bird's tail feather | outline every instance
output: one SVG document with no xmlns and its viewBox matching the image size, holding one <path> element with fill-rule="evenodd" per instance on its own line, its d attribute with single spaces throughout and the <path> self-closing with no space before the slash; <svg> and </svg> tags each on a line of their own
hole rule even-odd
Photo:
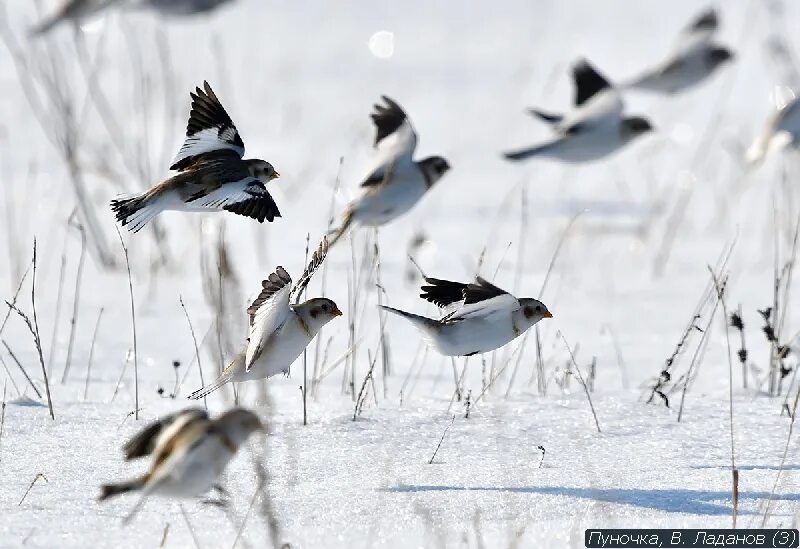
<svg viewBox="0 0 800 549">
<path fill-rule="evenodd" d="M 548 123 L 553 124 L 557 124 L 563 120 L 563 115 L 543 111 L 537 108 L 528 108 L 527 111 L 530 114 L 535 116 Z"/>
<path fill-rule="evenodd" d="M 127 197 L 122 197 L 112 200 L 110 204 L 118 222 L 123 226 L 127 226 L 130 231 L 137 232 L 142 228 L 157 215 L 161 212 L 161 208 L 157 205 L 146 194 Z"/>
<path fill-rule="evenodd" d="M 541 154 L 546 153 L 555 146 L 555 142 L 544 143 L 544 144 L 524 149 L 503 153 L 504 158 L 511 161 L 520 161 Z"/>
<path fill-rule="evenodd" d="M 103 501 L 112 497 L 125 493 L 139 490 L 143 488 L 147 479 L 146 476 L 124 482 L 102 485 L 101 489 L 101 493 L 97 500 Z"/>
<path fill-rule="evenodd" d="M 198 390 L 194 392 L 187 397 L 190 399 L 197 400 L 202 398 L 215 391 L 231 379 L 231 373 L 223 373 L 222 375 L 212 382 Z"/>
<path fill-rule="evenodd" d="M 409 320 L 413 324 L 419 327 L 428 326 L 432 323 L 436 323 L 436 321 L 430 318 L 412 313 L 411 313 L 383 305 L 379 305 L 379 308 L 405 318 Z"/>
<path fill-rule="evenodd" d="M 348 208 L 348 209 L 345 213 L 341 224 L 338 228 L 331 231 L 332 236 L 329 239 L 329 247 L 332 247 L 341 237 L 345 235 L 353 222 L 353 215 L 354 213 L 352 209 Z"/>
</svg>

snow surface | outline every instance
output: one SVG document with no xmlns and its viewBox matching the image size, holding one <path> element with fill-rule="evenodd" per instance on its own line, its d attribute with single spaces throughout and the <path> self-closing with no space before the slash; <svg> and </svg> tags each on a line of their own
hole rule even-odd
<svg viewBox="0 0 800 549">
<path fill-rule="evenodd" d="M 533 338 L 529 339 L 512 384 L 515 359 L 465 417 L 464 402 L 454 402 L 451 363 L 429 353 L 419 371 L 413 366 L 420 337 L 398 318 L 387 319 L 392 372 L 385 377 L 379 366 L 357 422 L 341 364 L 323 381 L 308 407 L 309 427 L 302 426 L 302 362 L 268 383 L 270 406 L 253 383 L 245 387 L 242 400 L 270 420 L 265 454 L 256 439 L 229 465 L 224 482 L 234 499 L 230 519 L 216 508 L 193 502 L 183 504 L 202 547 L 231 547 L 257 485 L 253 459 L 266 459 L 270 497 L 282 540 L 294 547 L 582 547 L 585 527 L 728 527 L 732 523 L 727 342 L 718 316 L 679 424 L 676 405 L 645 404 L 648 387 L 672 352 L 723 249 L 735 240 L 728 286 L 728 306 L 742 304 L 754 377 L 764 381 L 768 353 L 756 309 L 771 304 L 775 225 L 786 250 L 799 203 L 791 157 L 777 155 L 747 174 L 739 158 L 771 109 L 777 86 L 788 81 L 767 41 L 780 25 L 762 2 L 721 3 L 721 41 L 737 51 L 737 60 L 696 90 L 672 98 L 630 93 L 627 109 L 650 116 L 659 131 L 606 162 L 576 168 L 542 160 L 514 166 L 501 160 L 500 151 L 546 139 L 547 127 L 523 113 L 528 105 L 562 110 L 572 99 L 567 66 L 584 55 L 614 80 L 625 80 L 666 52 L 678 30 L 704 6 L 690 0 L 666 3 L 628 2 L 333 2 L 241 0 L 209 17 L 161 21 L 147 13 L 112 14 L 86 30 L 88 48 L 101 48 L 104 62 L 99 81 L 130 142 L 144 146 L 153 180 L 167 175 L 167 161 L 180 146 L 190 90 L 207 78 L 228 109 L 247 145 L 247 156 L 267 158 L 283 176 L 271 185 L 284 217 L 269 226 L 230 216 L 162 215 L 172 264 L 151 275 L 152 233 L 128 235 L 136 291 L 141 421 L 135 422 L 133 367 L 129 365 L 113 398 L 132 341 L 125 269 L 106 271 L 91 256 L 86 261 L 70 376 L 62 384 L 80 239 L 65 223 L 75 205 L 65 166 L 34 119 L 9 54 L 0 48 L 0 168 L 5 192 L 0 210 L 0 296 L 10 300 L 28 260 L 33 236 L 38 238 L 37 309 L 46 359 L 53 347 L 51 384 L 56 420 L 50 420 L 4 347 L 6 405 L 0 442 L 0 547 L 154 547 L 168 527 L 165 547 L 195 545 L 177 503 L 153 498 L 130 526 L 120 524 L 135 497 L 96 503 L 100 483 L 139 474 L 147 464 L 124 464 L 119 448 L 144 422 L 189 404 L 184 396 L 200 386 L 192 340 L 178 298 L 183 298 L 200 340 L 216 315 L 204 296 L 199 250 L 212 250 L 223 216 L 229 255 L 242 294 L 226 319 L 244 344 L 244 307 L 262 279 L 279 263 L 297 278 L 303 267 L 307 233 L 314 244 L 325 230 L 339 159 L 344 157 L 337 213 L 355 192 L 372 140 L 368 109 L 384 93 L 404 105 L 420 135 L 418 157 L 442 153 L 454 168 L 417 208 L 380 232 L 381 278 L 388 304 L 421 313 L 433 312 L 418 299 L 418 281 L 408 282 L 407 243 L 421 230 L 429 239 L 416 258 L 432 277 L 469 279 L 485 247 L 482 275 L 521 295 L 537 296 L 555 248 L 571 217 L 584 209 L 562 247 L 542 299 L 556 317 L 540 323 L 548 392 L 537 392 Z M 783 400 L 741 385 L 741 368 L 733 363 L 735 455 L 740 474 L 739 526 L 758 526 L 780 467 L 790 421 L 781 411 Z M 87 142 L 80 156 L 105 237 L 122 261 L 107 201 L 119 192 L 140 190 L 144 184 L 116 155 L 97 112 L 87 109 L 80 121 Z M 346 312 L 321 335 L 332 361 L 348 348 L 350 249 L 345 243 L 329 255 L 326 292 Z M 798 508 L 798 446 L 793 437 L 766 524 L 793 525 Z M 373 284 L 362 293 L 355 374 L 357 393 L 380 335 Z M 602 433 L 597 433 L 585 395 L 574 377 L 560 385 L 568 359 L 559 329 L 573 347 L 584 374 L 595 356 L 598 371 L 592 398 Z M 2 335 L 40 388 L 44 388 L 35 348 L 24 325 L 13 315 Z M 84 104 L 83 72 L 74 58 L 71 31 L 66 25 L 48 39 L 66 54 L 63 70 Z M 174 94 L 168 109 L 161 98 L 164 80 L 154 43 L 160 35 L 168 38 Z M 137 37 L 152 94 L 149 113 L 135 100 L 137 62 L 129 38 Z M 260 547 L 270 539 L 261 514 L 254 508 L 238 544 Z M 36 18 L 28 2 L 7 3 L 9 27 L 19 38 Z M 668 221 L 677 209 L 685 214 L 664 270 L 656 267 Z M 394 33 L 393 57 L 377 58 L 369 50 L 370 38 L 380 30 Z M 66 242 L 67 264 L 57 340 L 52 341 L 61 253 Z M 473 356 L 463 383 L 474 401 L 482 390 L 481 360 Z M 103 308 L 87 397 L 82 396 L 93 331 L 99 309 Z M 207 378 L 217 366 L 213 335 L 201 352 Z M 175 400 L 158 394 L 174 390 L 174 359 L 188 375 Z M 790 29 L 800 21 L 800 6 L 786 1 L 783 27 Z M 230 405 L 231 391 L 220 391 L 207 401 L 215 413 Z M 677 371 L 683 372 L 700 338 L 694 331 Z M 800 326 L 797 310 L 788 310 L 785 339 Z M 102 159 L 109 159 L 122 181 L 103 174 Z M 29 279 L 19 303 L 30 312 Z M 42 60 L 46 47 L 22 39 Z M 454 415 L 433 465 L 427 463 Z M 354 246 L 361 257 L 365 234 L 359 233 Z M 498 367 L 519 342 L 495 357 Z M 310 284 L 310 296 L 320 292 L 320 276 Z"/>
</svg>

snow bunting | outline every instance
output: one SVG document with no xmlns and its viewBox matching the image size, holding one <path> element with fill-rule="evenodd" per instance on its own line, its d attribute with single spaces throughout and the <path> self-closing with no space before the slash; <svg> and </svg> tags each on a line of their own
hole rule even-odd
<svg viewBox="0 0 800 549">
<path fill-rule="evenodd" d="M 469 356 L 494 350 L 503 346 L 519 336 L 543 318 L 551 318 L 552 314 L 542 302 L 532 298 L 517 298 L 480 277 L 474 283 L 468 284 L 426 277 L 427 286 L 422 286 L 420 297 L 438 306 L 444 314 L 437 320 L 385 306 L 380 308 L 408 319 L 422 334 L 429 346 L 446 356 Z"/>
<path fill-rule="evenodd" d="M 192 103 L 185 141 L 170 169 L 180 172 L 139 195 L 111 200 L 111 207 L 120 223 L 135 232 L 164 210 L 191 211 L 227 211 L 255 219 L 263 223 L 265 219 L 271 222 L 281 215 L 275 202 L 266 188 L 266 184 L 280 176 L 270 163 L 259 159 L 244 159 L 244 144 L 234 124 L 210 86 L 206 81 L 202 91 L 199 87 L 191 95 Z"/>
<path fill-rule="evenodd" d="M 32 34 L 39 35 L 47 32 L 60 23 L 66 21 L 71 21 L 75 23 L 79 23 L 84 19 L 98 12 L 116 2 L 118 0 L 67 0 L 51 15 L 36 25 L 31 31 Z"/>
<path fill-rule="evenodd" d="M 376 104 L 375 111 L 371 116 L 376 129 L 375 148 L 375 157 L 361 185 L 363 190 L 361 195 L 346 207 L 342 223 L 332 238 L 331 245 L 335 244 L 353 223 L 371 227 L 377 227 L 388 223 L 412 208 L 451 167 L 442 156 L 433 156 L 417 162 L 412 159 L 417 142 L 417 136 L 404 110 L 392 99 L 381 96 L 386 105 Z"/>
<path fill-rule="evenodd" d="M 292 279 L 283 267 L 279 266 L 262 284 L 262 289 L 247 310 L 250 320 L 250 327 L 247 347 L 237 355 L 216 380 L 191 394 L 188 398 L 195 399 L 202 398 L 227 383 L 269 378 L 281 372 L 288 372 L 289 367 L 313 339 L 322 327 L 342 313 L 331 299 L 323 298 L 312 298 L 301 304 L 290 304 L 293 297 L 299 298 L 315 272 L 324 260 L 328 249 L 327 239 L 323 239 L 298 283 L 292 288 Z"/>
<path fill-rule="evenodd" d="M 719 68 L 734 58 L 730 50 L 713 42 L 713 37 L 718 27 L 718 17 L 716 11 L 709 9 L 698 17 L 680 33 L 672 49 L 664 60 L 625 86 L 670 94 L 681 92 L 698 84 L 706 79 Z"/>
<path fill-rule="evenodd" d="M 504 153 L 504 157 L 513 161 L 519 161 L 535 156 L 547 156 L 566 162 L 588 162 L 600 159 L 611 154 L 620 149 L 637 137 L 653 130 L 647 119 L 640 117 L 624 117 L 624 104 L 618 91 L 612 87 L 608 81 L 585 60 L 579 60 L 572 68 L 575 91 L 573 110 L 563 115 L 550 113 L 537 109 L 529 109 L 530 113 L 551 124 L 558 135 L 555 139 L 540 145 L 511 152 Z"/>
<path fill-rule="evenodd" d="M 143 476 L 128 481 L 103 485 L 101 489 L 100 501 L 128 492 L 137 491 L 141 493 L 141 497 L 125 520 L 131 520 L 150 494 L 184 498 L 191 498 L 199 496 L 211 489 L 239 447 L 255 431 L 265 432 L 264 425 L 255 414 L 245 409 L 235 408 L 211 420 L 205 410 L 197 408 L 190 408 L 165 417 L 149 425 L 126 443 L 123 449 L 126 461 L 152 455 L 152 466 Z"/>
<path fill-rule="evenodd" d="M 788 146 L 800 147 L 800 97 L 795 97 L 779 109 L 768 119 L 762 132 L 746 152 L 746 160 L 751 164 L 756 164 L 762 161 L 766 154 L 772 149 Z"/>
</svg>

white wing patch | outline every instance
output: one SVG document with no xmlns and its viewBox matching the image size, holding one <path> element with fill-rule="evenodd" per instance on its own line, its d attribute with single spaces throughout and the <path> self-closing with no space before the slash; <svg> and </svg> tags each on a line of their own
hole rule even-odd
<svg viewBox="0 0 800 549">
<path fill-rule="evenodd" d="M 460 309 L 448 317 L 441 319 L 444 321 L 458 321 L 462 320 L 487 317 L 499 313 L 510 313 L 519 309 L 520 304 L 516 297 L 506 293 L 487 300 L 462 306 Z"/>
<path fill-rule="evenodd" d="M 244 154 L 244 147 L 238 146 L 234 142 L 238 133 L 235 127 L 227 127 L 220 134 L 220 127 L 213 127 L 204 129 L 192 135 L 187 137 L 179 152 L 173 160 L 171 165 L 174 166 L 189 158 L 216 151 L 225 150 L 229 150 L 234 152 L 241 158 Z"/>
<path fill-rule="evenodd" d="M 245 358 L 245 364 L 246 372 L 250 370 L 254 362 L 262 352 L 270 337 L 286 320 L 290 312 L 289 300 L 292 284 L 291 278 L 282 267 L 278 267 L 275 272 L 261 284 L 265 286 L 262 292 L 272 292 L 251 314 L 251 324 Z M 273 292 L 269 285 L 275 285 Z M 260 298 L 256 298 L 257 303 Z"/>
<path fill-rule="evenodd" d="M 413 166 L 413 155 L 417 142 L 417 135 L 407 116 L 402 124 L 392 133 L 383 138 L 377 143 L 373 157 L 363 180 L 365 185 L 375 184 L 385 179 L 389 182 L 393 173 L 406 167 Z M 388 172 L 389 178 L 385 177 Z"/>
</svg>

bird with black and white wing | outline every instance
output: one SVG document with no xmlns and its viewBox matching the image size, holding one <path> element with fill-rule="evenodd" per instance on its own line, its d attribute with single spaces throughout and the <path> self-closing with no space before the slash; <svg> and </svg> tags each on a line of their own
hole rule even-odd
<svg viewBox="0 0 800 549">
<path fill-rule="evenodd" d="M 504 153 L 505 158 L 512 161 L 519 161 L 534 157 L 547 157 L 569 163 L 584 163 L 602 159 L 620 150 L 634 139 L 654 130 L 648 119 L 638 116 L 625 116 L 623 100 L 618 90 L 586 60 L 581 59 L 571 67 L 574 84 L 574 108 L 563 114 L 550 113 L 537 108 L 530 108 L 528 112 L 551 125 L 557 137 L 542 144 Z"/>
<path fill-rule="evenodd" d="M 283 267 L 279 266 L 262 284 L 261 291 L 248 308 L 250 329 L 246 347 L 233 359 L 216 380 L 191 394 L 188 398 L 195 399 L 202 398 L 229 382 L 238 382 L 269 378 L 281 372 L 285 373 L 322 328 L 329 322 L 342 314 L 335 302 L 326 298 L 313 298 L 301 303 L 292 303 L 292 298 L 300 298 L 314 273 L 326 258 L 328 247 L 327 239 L 324 238 L 296 285 L 292 286 L 292 279 Z"/>
<path fill-rule="evenodd" d="M 240 408 L 231 409 L 215 419 L 210 418 L 205 410 L 198 408 L 189 408 L 164 417 L 146 427 L 124 445 L 123 450 L 126 461 L 148 456 L 152 458 L 151 465 L 146 473 L 131 480 L 103 485 L 98 500 L 103 501 L 125 493 L 136 492 L 141 496 L 124 521 L 129 521 L 144 504 L 147 498 L 152 495 L 180 498 L 194 498 L 202 495 L 215 486 L 219 477 L 242 444 L 256 431 L 265 432 L 265 428 L 258 416 L 247 410 Z"/>
<path fill-rule="evenodd" d="M 377 227 L 387 224 L 414 207 L 420 200 L 450 169 L 449 163 L 442 156 L 432 156 L 416 162 L 413 157 L 417 142 L 417 135 L 405 111 L 394 100 L 382 95 L 384 105 L 376 104 L 371 115 L 376 133 L 374 144 L 375 151 L 373 160 L 361 184 L 361 195 L 346 206 L 341 224 L 331 237 L 331 245 L 335 244 L 353 224 L 369 227 Z"/>
<path fill-rule="evenodd" d="M 544 304 L 533 298 L 518 298 L 478 276 L 472 284 L 425 277 L 426 285 L 422 286 L 421 298 L 434 304 L 441 309 L 443 316 L 438 320 L 384 306 L 380 308 L 406 319 L 419 330 L 429 346 L 446 356 L 470 356 L 498 349 L 518 337 L 542 319 L 553 316 Z"/>
<path fill-rule="evenodd" d="M 208 212 L 227 211 L 263 222 L 282 216 L 266 185 L 280 175 L 269 162 L 259 159 L 243 159 L 245 149 L 243 141 L 233 122 L 209 84 L 205 81 L 203 89 L 198 88 L 191 94 L 192 102 L 185 141 L 169 169 L 179 172 L 141 194 L 112 200 L 111 208 L 120 223 L 136 233 L 157 215 L 164 211 Z"/>
<path fill-rule="evenodd" d="M 734 56 L 730 49 L 714 42 L 714 37 L 719 26 L 719 18 L 715 9 L 708 9 L 702 13 L 685 28 L 680 33 L 671 50 L 664 59 L 632 81 L 622 86 L 669 94 L 679 93 L 691 88 L 706 80 L 720 68 L 732 60 Z"/>
</svg>

